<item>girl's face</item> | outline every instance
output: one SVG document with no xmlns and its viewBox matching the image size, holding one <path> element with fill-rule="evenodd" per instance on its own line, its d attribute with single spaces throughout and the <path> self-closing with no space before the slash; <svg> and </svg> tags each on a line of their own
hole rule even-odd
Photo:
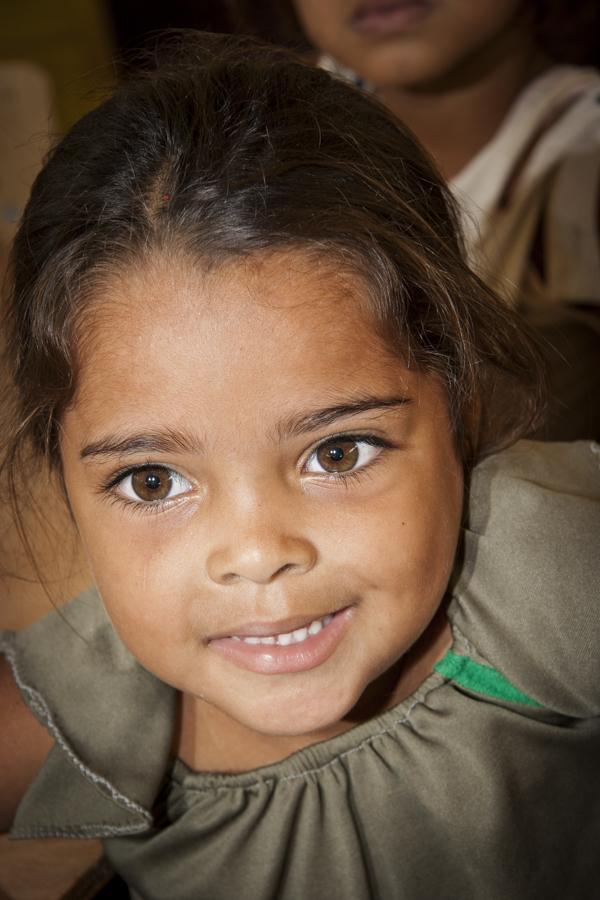
<svg viewBox="0 0 600 900">
<path fill-rule="evenodd" d="M 452 77 L 466 67 L 478 71 L 477 59 L 486 67 L 502 47 L 506 56 L 518 35 L 519 41 L 530 32 L 524 27 L 521 13 L 525 8 L 521 0 L 327 0 L 293 0 L 294 7 L 305 32 L 316 48 L 329 54 L 377 88 L 411 88 L 424 87 Z"/>
<path fill-rule="evenodd" d="M 77 397 L 63 420 L 61 452 L 68 495 L 103 600 L 120 638 L 147 669 L 193 698 L 198 710 L 263 735 L 328 735 L 349 712 L 372 681 L 389 669 L 425 631 L 441 602 L 454 560 L 462 502 L 462 469 L 455 450 L 442 390 L 436 380 L 408 369 L 384 346 L 369 321 L 365 291 L 358 282 L 295 252 L 230 265 L 209 276 L 173 257 L 116 279 L 96 298 Z"/>
</svg>

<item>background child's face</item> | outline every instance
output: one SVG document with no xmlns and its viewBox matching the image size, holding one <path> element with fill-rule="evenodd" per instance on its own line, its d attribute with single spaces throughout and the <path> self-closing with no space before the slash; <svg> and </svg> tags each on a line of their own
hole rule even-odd
<svg viewBox="0 0 600 900">
<path fill-rule="evenodd" d="M 443 77 L 447 79 L 466 63 L 473 69 L 478 57 L 486 65 L 491 62 L 498 41 L 506 43 L 506 36 L 523 30 L 518 14 L 523 6 L 521 0 L 397 0 L 327 0 L 293 0 L 297 14 L 306 33 L 316 47 L 325 51 L 378 88 L 426 86 Z"/>
<path fill-rule="evenodd" d="M 118 634 L 141 663 L 160 678 L 196 698 L 199 705 L 261 734 L 325 734 L 356 704 L 368 684 L 398 660 L 428 626 L 443 597 L 454 558 L 462 501 L 462 477 L 441 389 L 434 379 L 406 369 L 386 348 L 370 324 L 360 284 L 296 253 L 230 266 L 209 276 L 174 258 L 115 279 L 97 301 L 76 400 L 64 417 L 61 446 L 68 496 L 104 601 Z"/>
</svg>

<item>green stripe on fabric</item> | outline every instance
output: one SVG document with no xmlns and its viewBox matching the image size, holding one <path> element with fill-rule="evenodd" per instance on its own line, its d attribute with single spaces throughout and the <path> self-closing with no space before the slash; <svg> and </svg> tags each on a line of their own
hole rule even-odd
<svg viewBox="0 0 600 900">
<path fill-rule="evenodd" d="M 444 657 L 434 666 L 435 670 L 445 678 L 472 691 L 500 700 L 539 708 L 543 705 L 523 693 L 494 668 L 480 664 L 467 657 L 448 651 Z"/>
</svg>

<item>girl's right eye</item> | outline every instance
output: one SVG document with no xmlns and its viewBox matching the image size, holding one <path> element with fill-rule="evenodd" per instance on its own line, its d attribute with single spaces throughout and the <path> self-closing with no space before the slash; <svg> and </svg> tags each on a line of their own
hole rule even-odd
<svg viewBox="0 0 600 900">
<path fill-rule="evenodd" d="M 127 499 L 135 502 L 150 503 L 164 502 L 188 491 L 192 488 L 191 483 L 180 474 L 166 467 L 147 465 L 131 471 L 118 481 L 115 486 L 116 492 Z"/>
</svg>

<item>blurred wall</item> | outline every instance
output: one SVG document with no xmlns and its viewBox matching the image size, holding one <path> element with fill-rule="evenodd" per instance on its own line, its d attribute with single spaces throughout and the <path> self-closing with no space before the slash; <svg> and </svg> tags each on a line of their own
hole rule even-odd
<svg viewBox="0 0 600 900">
<path fill-rule="evenodd" d="M 100 92 L 114 83 L 113 46 L 110 21 L 101 0 L 0 0 L 0 279 L 6 264 L 9 247 L 32 183 L 56 134 L 65 130 L 96 103 Z M 36 472 L 26 479 L 33 501 L 23 515 L 23 523 L 46 587 L 39 583 L 38 572 L 22 546 L 7 498 L 6 483 L 0 486 L 0 627 L 21 627 L 51 609 L 50 599 L 61 603 L 90 582 L 75 533 L 56 487 Z"/>
<path fill-rule="evenodd" d="M 61 129 L 67 128 L 95 104 L 94 92 L 114 84 L 112 61 L 114 47 L 110 20 L 102 0 L 3 0 L 0 4 L 0 61 L 26 60 L 37 64 L 49 74 L 56 99 L 56 121 Z"/>
<path fill-rule="evenodd" d="M 95 104 L 101 89 L 110 88 L 114 83 L 112 31 L 102 0 L 0 0 L 0 277 L 5 266 L 8 247 L 17 221 L 28 196 L 30 187 L 54 136 L 67 128 Z"/>
</svg>

